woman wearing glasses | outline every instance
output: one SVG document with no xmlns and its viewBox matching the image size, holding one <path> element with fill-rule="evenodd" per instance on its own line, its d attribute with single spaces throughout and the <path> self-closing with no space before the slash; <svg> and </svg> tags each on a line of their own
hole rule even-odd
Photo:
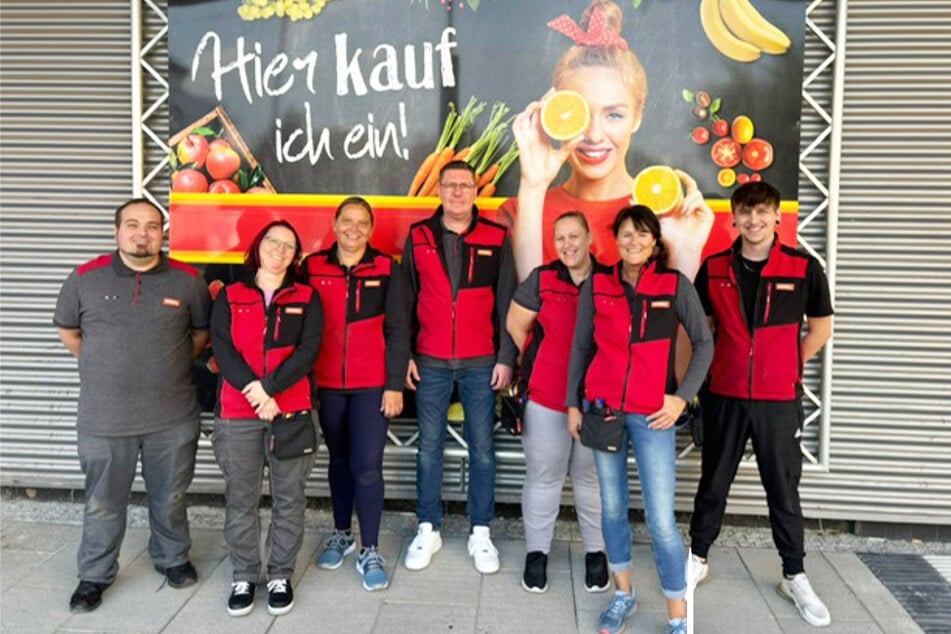
<svg viewBox="0 0 951 634">
<path fill-rule="evenodd" d="M 280 219 L 269 224 L 257 234 L 245 256 L 245 265 L 255 273 L 251 280 L 228 285 L 218 296 L 212 311 L 211 332 L 213 352 L 220 369 L 217 407 L 212 442 L 216 459 L 225 477 L 226 515 L 224 533 L 234 571 L 227 611 L 232 616 L 244 616 L 253 610 L 255 590 L 261 574 L 259 509 L 263 469 L 267 463 L 273 516 L 267 538 L 268 612 L 273 615 L 285 614 L 293 608 L 293 593 L 290 580 L 303 539 L 306 480 L 314 464 L 314 452 L 298 457 L 277 459 L 269 448 L 269 428 L 277 416 L 311 411 L 310 375 L 320 344 L 323 318 L 319 296 L 310 286 L 296 281 L 301 249 L 299 236 L 289 223 Z M 308 416 L 306 424 L 314 425 Z"/>
</svg>

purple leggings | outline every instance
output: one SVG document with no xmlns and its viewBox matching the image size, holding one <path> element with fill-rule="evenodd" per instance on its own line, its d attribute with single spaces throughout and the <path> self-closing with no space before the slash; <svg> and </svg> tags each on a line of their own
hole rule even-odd
<svg viewBox="0 0 951 634">
<path fill-rule="evenodd" d="M 330 457 L 328 471 L 335 525 L 336 530 L 350 530 L 352 514 L 355 505 L 361 533 L 361 546 L 366 547 L 377 546 L 383 504 L 384 486 L 382 474 L 382 464 L 388 421 L 380 411 L 383 389 L 377 388 L 350 392 L 322 389 L 318 390 L 320 424 Z"/>
</svg>

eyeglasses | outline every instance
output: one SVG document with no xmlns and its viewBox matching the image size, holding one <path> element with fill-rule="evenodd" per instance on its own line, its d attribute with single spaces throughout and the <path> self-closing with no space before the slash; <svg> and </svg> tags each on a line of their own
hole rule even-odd
<svg viewBox="0 0 951 634">
<path fill-rule="evenodd" d="M 280 248 L 285 252 L 290 253 L 296 252 L 296 246 L 294 243 L 284 242 L 271 236 L 265 236 L 263 239 L 264 244 L 270 249 L 272 250 Z"/>
<path fill-rule="evenodd" d="M 476 188 L 476 185 L 472 183 L 440 183 L 440 188 L 452 191 L 467 192 L 471 190 Z"/>
</svg>

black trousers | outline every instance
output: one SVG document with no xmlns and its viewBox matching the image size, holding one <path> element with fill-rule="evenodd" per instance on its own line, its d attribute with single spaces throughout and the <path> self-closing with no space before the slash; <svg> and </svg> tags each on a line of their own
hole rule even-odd
<svg viewBox="0 0 951 634">
<path fill-rule="evenodd" d="M 798 440 L 804 419 L 800 401 L 755 401 L 708 395 L 703 404 L 703 420 L 702 473 L 695 501 L 690 530 L 692 553 L 704 558 L 720 532 L 728 495 L 744 452 L 747 440 L 751 438 L 761 481 L 766 493 L 773 540 L 782 559 L 784 575 L 803 573 L 804 543 L 803 521 L 798 488 L 802 471 L 802 457 Z"/>
</svg>

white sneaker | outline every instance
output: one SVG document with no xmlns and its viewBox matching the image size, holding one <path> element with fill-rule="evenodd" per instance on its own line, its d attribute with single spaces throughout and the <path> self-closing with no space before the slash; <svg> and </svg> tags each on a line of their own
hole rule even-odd
<svg viewBox="0 0 951 634">
<path fill-rule="evenodd" d="M 783 577 L 777 587 L 777 592 L 783 597 L 793 602 L 804 620 L 810 624 L 817 627 L 828 626 L 831 622 L 831 617 L 827 608 L 811 587 L 805 573 L 799 573 L 791 579 Z"/>
<path fill-rule="evenodd" d="M 709 564 L 698 556 L 691 553 L 688 562 L 688 583 L 696 587 L 710 579 Z"/>
<path fill-rule="evenodd" d="M 490 532 L 488 526 L 474 526 L 468 540 L 468 552 L 474 559 L 475 568 L 482 574 L 491 574 L 495 573 L 499 570 L 500 566 L 498 555 L 498 551 L 494 546 L 490 538 Z"/>
<path fill-rule="evenodd" d="M 417 534 L 408 549 L 404 560 L 404 564 L 407 569 L 416 571 L 424 569 L 429 566 L 433 555 L 441 549 L 442 543 L 440 532 L 437 530 L 433 530 L 432 524 L 428 522 L 420 522 Z"/>
</svg>

